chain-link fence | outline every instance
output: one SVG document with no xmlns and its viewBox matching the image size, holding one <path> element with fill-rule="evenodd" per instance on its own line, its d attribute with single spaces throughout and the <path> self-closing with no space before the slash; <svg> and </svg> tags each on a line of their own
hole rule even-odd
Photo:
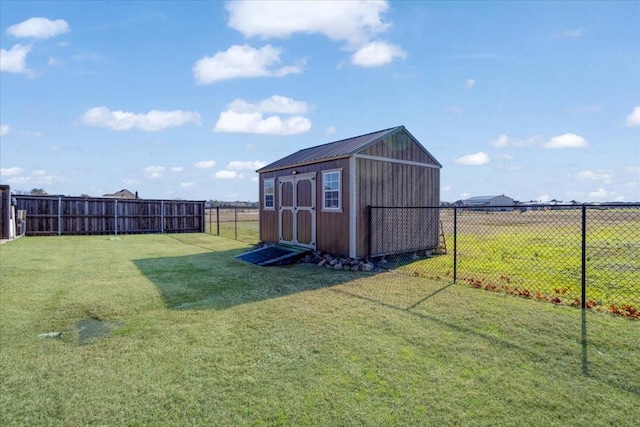
<svg viewBox="0 0 640 427">
<path fill-rule="evenodd" d="M 248 207 L 232 207 L 228 208 L 216 207 L 206 209 L 205 213 L 206 233 L 212 234 L 253 244 L 258 243 L 259 239 L 259 209 Z"/>
<path fill-rule="evenodd" d="M 464 207 L 446 208 L 404 208 L 370 207 L 370 252 L 377 260 L 379 266 L 415 276 L 466 283 L 474 287 L 513 294 L 559 304 L 566 304 L 596 309 L 634 318 L 640 318 L 640 204 L 609 204 L 605 205 L 538 205 L 531 207 L 495 206 L 481 209 Z M 438 238 L 435 242 L 432 236 L 421 243 L 412 242 L 410 250 L 399 254 L 395 245 L 389 247 L 390 235 L 411 236 L 423 236 L 425 227 L 435 228 Z"/>
</svg>

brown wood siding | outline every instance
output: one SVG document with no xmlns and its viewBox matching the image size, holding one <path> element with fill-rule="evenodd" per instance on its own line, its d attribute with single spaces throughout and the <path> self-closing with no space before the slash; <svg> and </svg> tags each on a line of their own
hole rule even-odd
<svg viewBox="0 0 640 427">
<path fill-rule="evenodd" d="M 260 173 L 260 240 L 267 242 L 278 242 L 278 216 L 277 211 L 264 210 L 263 206 L 264 198 L 263 192 L 265 179 L 291 176 L 294 169 L 298 175 L 316 171 L 316 249 L 321 251 L 343 256 L 349 256 L 349 209 L 350 205 L 349 194 L 349 159 L 345 158 L 269 172 Z M 323 212 L 322 171 L 342 169 L 341 182 L 342 212 Z M 276 182 L 275 201 L 276 208 L 280 205 L 278 185 Z M 310 221 L 309 217 L 303 216 L 297 218 L 302 221 Z M 308 190 L 308 186 L 302 184 L 299 188 Z M 307 197 L 298 193 L 297 198 Z M 306 203 L 308 199 L 300 199 Z"/>
<path fill-rule="evenodd" d="M 341 159 L 323 163 L 319 169 L 317 178 L 318 182 L 317 201 L 317 234 L 316 234 L 318 249 L 327 252 L 337 255 L 347 257 L 349 256 L 349 221 L 350 203 L 349 192 L 351 175 L 349 164 L 349 159 Z M 323 211 L 324 197 L 322 185 L 322 171 L 334 170 L 336 169 L 342 169 L 341 178 L 341 212 L 335 212 Z"/>
<path fill-rule="evenodd" d="M 436 168 L 432 168 L 366 159 L 357 159 L 357 209 L 356 226 L 357 230 L 356 253 L 357 257 L 364 257 L 368 255 L 368 206 L 403 207 L 439 206 L 440 171 Z M 418 233 L 418 238 L 428 244 L 437 245 L 438 237 L 438 228 L 432 224 L 425 226 L 416 224 L 416 227 L 411 227 L 411 233 Z M 395 236 L 396 241 L 388 244 L 397 252 L 401 252 L 404 247 L 414 249 L 414 238 L 408 239 L 408 234 Z M 429 219 L 430 224 L 434 219 Z"/>
<path fill-rule="evenodd" d="M 437 165 L 437 163 L 434 158 L 430 156 L 419 146 L 417 142 L 404 132 L 400 132 L 386 138 L 370 147 L 369 147 L 358 154 L 401 160 Z"/>
<path fill-rule="evenodd" d="M 278 172 L 260 173 L 259 188 L 259 205 L 260 209 L 259 214 L 259 239 L 263 242 L 279 242 L 278 227 L 278 214 L 276 209 L 264 210 L 264 180 L 278 177 Z M 274 207 L 278 207 L 280 202 L 279 197 L 280 197 L 277 185 L 274 188 Z"/>
</svg>

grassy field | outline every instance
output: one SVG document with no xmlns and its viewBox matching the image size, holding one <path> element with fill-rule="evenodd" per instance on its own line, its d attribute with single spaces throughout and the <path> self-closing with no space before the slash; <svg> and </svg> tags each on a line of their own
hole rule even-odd
<svg viewBox="0 0 640 427">
<path fill-rule="evenodd" d="M 458 217 L 457 258 L 457 281 L 492 290 L 505 290 L 544 300 L 574 304 L 580 300 L 582 255 L 581 250 L 581 210 L 517 212 L 488 212 L 461 211 Z M 629 210 L 589 210 L 587 219 L 586 256 L 587 298 L 591 307 L 607 311 L 625 306 L 635 309 L 640 315 L 640 209 Z M 448 246 L 448 254 L 414 262 L 403 262 L 399 271 L 431 278 L 453 278 L 453 220 L 450 211 L 443 211 L 442 218 Z"/>
<path fill-rule="evenodd" d="M 259 209 L 227 208 L 219 208 L 218 210 L 212 208 L 206 210 L 205 219 L 205 232 L 209 234 L 213 234 L 241 241 L 248 243 L 257 243 L 259 240 Z"/>
<path fill-rule="evenodd" d="M 28 237 L 0 246 L 0 425 L 59 426 L 90 425 L 396 425 L 636 426 L 640 415 L 640 335 L 637 322 L 596 312 L 586 312 L 587 344 L 582 341 L 583 320 L 578 309 L 394 273 L 342 272 L 311 266 L 261 268 L 238 261 L 232 257 L 248 248 L 244 243 L 205 234 L 77 237 Z M 83 328 L 89 324 L 97 334 L 87 337 Z M 52 332 L 63 334 L 55 339 L 40 336 Z"/>
</svg>

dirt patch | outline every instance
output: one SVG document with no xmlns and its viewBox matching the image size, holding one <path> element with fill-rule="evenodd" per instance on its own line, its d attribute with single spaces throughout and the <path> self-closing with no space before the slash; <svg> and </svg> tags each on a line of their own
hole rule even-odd
<svg viewBox="0 0 640 427">
<path fill-rule="evenodd" d="M 92 318 L 87 318 L 74 323 L 73 330 L 77 336 L 77 343 L 80 345 L 87 345 L 97 340 L 105 338 L 113 331 L 123 326 L 120 322 L 105 321 Z"/>
</svg>

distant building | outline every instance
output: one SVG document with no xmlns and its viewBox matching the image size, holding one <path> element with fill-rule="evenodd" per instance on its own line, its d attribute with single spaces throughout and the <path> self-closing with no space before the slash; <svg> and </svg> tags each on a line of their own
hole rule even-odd
<svg viewBox="0 0 640 427">
<path fill-rule="evenodd" d="M 123 189 L 119 191 L 112 194 L 104 194 L 103 197 L 113 198 L 126 199 L 139 199 L 138 194 L 137 192 L 133 193 L 127 189 Z"/>
<path fill-rule="evenodd" d="M 504 195 L 493 195 L 491 196 L 478 196 L 469 198 L 463 201 L 463 206 L 475 208 L 479 210 L 504 211 L 512 211 L 515 204 L 514 199 L 511 198 Z"/>
</svg>

